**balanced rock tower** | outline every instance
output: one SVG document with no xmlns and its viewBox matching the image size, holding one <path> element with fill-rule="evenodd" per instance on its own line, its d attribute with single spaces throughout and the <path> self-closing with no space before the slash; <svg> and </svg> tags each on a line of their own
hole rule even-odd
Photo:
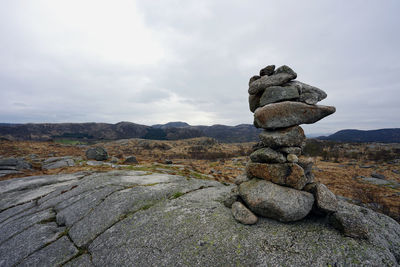
<svg viewBox="0 0 400 267">
<path fill-rule="evenodd" d="M 327 97 L 326 93 L 320 89 L 296 80 L 297 74 L 289 67 L 285 65 L 275 69 L 275 65 L 270 65 L 260 70 L 260 75 L 251 77 L 249 84 L 249 106 L 254 115 L 254 125 L 258 128 L 263 128 L 263 132 L 259 135 L 260 141 L 254 148 L 246 168 L 247 181 L 240 181 L 236 201 L 232 206 L 232 212 L 235 219 L 245 224 L 252 224 L 257 222 L 257 215 L 285 222 L 301 220 L 312 211 L 318 214 L 323 215 L 335 212 L 337 208 L 337 201 L 335 195 L 323 184 L 313 182 L 314 177 L 311 170 L 313 163 L 312 159 L 300 157 L 305 143 L 305 134 L 299 124 L 311 124 L 335 112 L 335 107 L 318 105 L 315 104 Z"/>
</svg>

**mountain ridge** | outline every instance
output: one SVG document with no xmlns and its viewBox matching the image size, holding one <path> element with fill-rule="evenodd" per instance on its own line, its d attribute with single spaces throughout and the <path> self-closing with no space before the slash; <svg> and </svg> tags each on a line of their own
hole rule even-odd
<svg viewBox="0 0 400 267">
<path fill-rule="evenodd" d="M 328 136 L 323 136 L 317 137 L 317 139 L 324 140 L 336 141 L 351 142 L 370 142 L 393 143 L 400 143 L 400 128 L 383 128 L 385 129 L 367 130 L 347 129 L 341 130 L 335 133 Z"/>
<path fill-rule="evenodd" d="M 84 123 L 38 123 L 16 124 L 6 124 L 0 123 L 0 138 L 8 140 L 24 140 L 41 141 L 59 139 L 114 140 L 121 139 L 138 138 L 160 140 L 175 140 L 199 137 L 211 137 L 217 139 L 218 141 L 227 143 L 256 141 L 261 130 L 256 128 L 250 124 L 242 124 L 235 126 L 218 125 L 206 126 L 200 125 L 196 126 L 192 126 L 184 122 L 171 122 L 164 124 L 157 124 L 152 126 L 148 126 L 125 121 L 113 124 L 107 123 L 96 123 L 92 122 Z"/>
</svg>

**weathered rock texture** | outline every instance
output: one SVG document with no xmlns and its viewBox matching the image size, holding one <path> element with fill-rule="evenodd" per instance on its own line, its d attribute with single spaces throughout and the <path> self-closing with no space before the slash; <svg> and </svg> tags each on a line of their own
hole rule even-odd
<svg viewBox="0 0 400 267">
<path fill-rule="evenodd" d="M 250 178 L 258 178 L 273 182 L 273 183 L 290 187 L 300 190 L 308 183 L 313 181 L 309 181 L 305 175 L 304 170 L 299 165 L 295 163 L 273 164 L 265 164 L 253 162 L 248 162 L 246 169 L 247 176 Z"/>
<path fill-rule="evenodd" d="M 314 123 L 327 116 L 335 112 L 335 108 L 330 106 L 314 105 L 310 105 L 299 102 L 284 101 L 284 102 L 275 103 L 264 106 L 257 109 L 254 114 L 254 120 L 256 127 L 261 128 L 267 129 L 271 129 L 289 127 L 296 125 L 305 124 L 309 124 Z"/>
<path fill-rule="evenodd" d="M 259 216 L 257 224 L 249 226 L 237 222 L 233 217 L 230 209 L 224 206 L 222 202 L 230 193 L 233 185 L 229 186 L 213 181 L 190 179 L 185 177 L 136 171 L 115 171 L 104 173 L 85 173 L 30 177 L 0 181 L 0 233 L 9 235 L 0 244 L 0 266 L 22 265 L 27 266 L 231 266 L 241 265 L 246 266 L 351 266 L 359 265 L 370 266 L 398 266 L 400 258 L 400 225 L 387 216 L 356 206 L 339 201 L 338 212 L 357 213 L 368 230 L 366 234 L 368 239 L 355 239 L 344 236 L 321 217 L 309 216 L 302 220 L 288 224 Z M 60 217 L 73 218 L 69 227 L 65 227 L 56 219 Z M 345 223 L 348 229 L 353 224 Z"/>
<path fill-rule="evenodd" d="M 239 187 L 239 194 L 244 201 L 253 212 L 264 217 L 271 218 L 284 222 L 295 221 L 302 219 L 310 212 L 314 202 L 314 198 L 313 195 L 304 191 L 297 190 L 282 186 L 277 185 L 273 183 L 255 178 L 248 182 L 242 183 Z"/>
</svg>

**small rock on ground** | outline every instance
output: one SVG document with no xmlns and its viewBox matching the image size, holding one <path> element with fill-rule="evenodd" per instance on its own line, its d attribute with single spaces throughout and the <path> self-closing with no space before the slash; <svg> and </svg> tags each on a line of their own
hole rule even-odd
<svg viewBox="0 0 400 267">
<path fill-rule="evenodd" d="M 256 215 L 255 215 L 247 208 L 241 203 L 240 202 L 236 202 L 232 204 L 232 213 L 234 218 L 239 222 L 243 224 L 250 225 L 257 223 L 258 219 Z"/>
</svg>

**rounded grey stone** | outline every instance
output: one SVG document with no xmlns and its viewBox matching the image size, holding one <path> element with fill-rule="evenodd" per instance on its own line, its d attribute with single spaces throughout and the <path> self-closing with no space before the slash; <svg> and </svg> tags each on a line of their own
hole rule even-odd
<svg viewBox="0 0 400 267">
<path fill-rule="evenodd" d="M 307 185 L 306 185 L 304 189 L 303 190 L 311 193 L 314 195 L 315 201 L 313 209 L 317 214 L 329 214 L 337 211 L 338 209 L 338 202 L 336 197 L 324 184 L 318 183 L 311 183 Z"/>
<path fill-rule="evenodd" d="M 243 224 L 250 225 L 257 223 L 258 219 L 256 215 L 247 208 L 241 203 L 240 202 L 236 202 L 232 204 L 232 214 L 235 219 L 239 222 Z"/>
<path fill-rule="evenodd" d="M 253 179 L 243 183 L 239 186 L 239 194 L 249 208 L 251 210 L 255 213 L 264 217 L 275 219 L 279 221 L 286 222 L 301 220 L 311 211 L 313 205 L 314 199 L 313 195 L 307 192 L 301 191 L 294 189 L 274 184 L 268 181 L 257 179 Z"/>
<path fill-rule="evenodd" d="M 102 147 L 97 147 L 93 148 L 89 148 L 86 152 L 86 156 L 88 160 L 95 160 L 100 161 L 107 160 L 108 158 L 108 154 L 106 150 Z"/>
<path fill-rule="evenodd" d="M 124 164 L 135 164 L 139 163 L 136 158 L 135 156 L 131 156 L 127 157 L 123 163 Z"/>
</svg>

